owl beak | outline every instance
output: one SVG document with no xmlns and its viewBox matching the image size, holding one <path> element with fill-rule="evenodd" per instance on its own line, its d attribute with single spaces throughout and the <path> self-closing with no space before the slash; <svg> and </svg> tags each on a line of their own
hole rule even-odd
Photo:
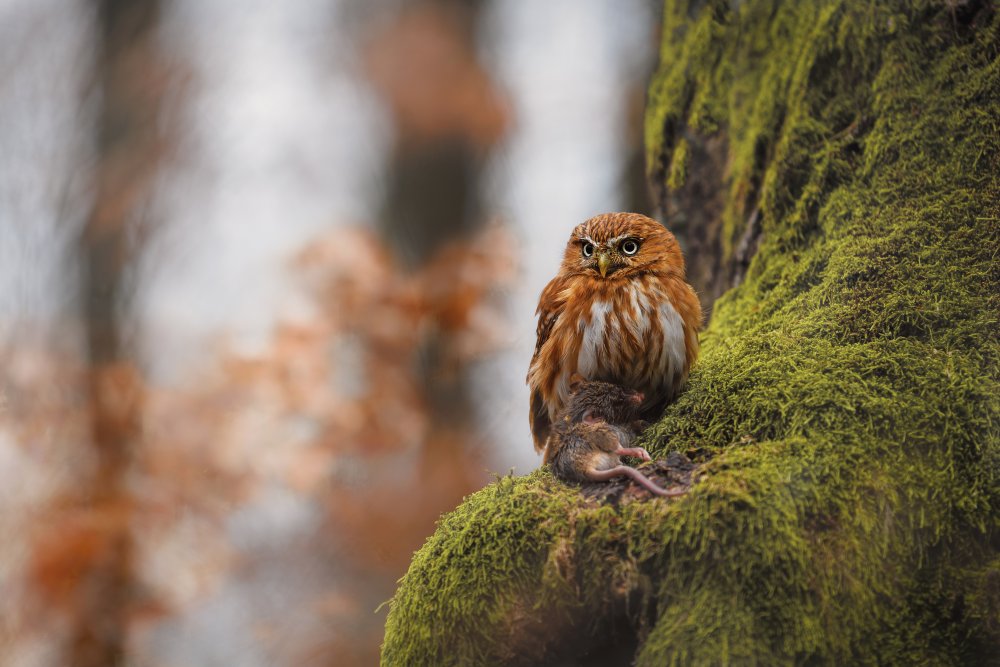
<svg viewBox="0 0 1000 667">
<path fill-rule="evenodd" d="M 607 253 L 599 253 L 598 256 L 598 267 L 602 277 L 606 277 L 609 268 L 611 264 L 611 259 Z"/>
</svg>

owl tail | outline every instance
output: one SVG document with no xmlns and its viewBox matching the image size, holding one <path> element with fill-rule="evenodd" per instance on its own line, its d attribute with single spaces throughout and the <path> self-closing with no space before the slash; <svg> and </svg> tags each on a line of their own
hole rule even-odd
<svg viewBox="0 0 1000 667">
<path fill-rule="evenodd" d="M 551 422 L 549 416 L 548 410 L 539 391 L 532 391 L 531 396 L 531 408 L 529 414 L 529 422 L 533 437 L 535 453 L 540 453 L 544 451 L 551 429 Z"/>
</svg>

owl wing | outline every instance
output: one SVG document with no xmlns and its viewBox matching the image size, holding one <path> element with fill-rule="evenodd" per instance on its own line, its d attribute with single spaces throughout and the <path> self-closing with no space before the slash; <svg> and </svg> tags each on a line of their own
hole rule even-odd
<svg viewBox="0 0 1000 667">
<path fill-rule="evenodd" d="M 554 326 L 565 306 L 564 281 L 558 277 L 548 283 L 542 292 L 536 312 L 538 319 L 536 334 L 536 344 L 527 379 L 530 389 L 530 403 L 529 422 L 533 437 L 536 452 L 541 452 L 545 447 L 551 428 L 550 414 L 538 380 L 539 370 L 535 368 L 540 361 L 541 350 L 550 336 Z"/>
</svg>

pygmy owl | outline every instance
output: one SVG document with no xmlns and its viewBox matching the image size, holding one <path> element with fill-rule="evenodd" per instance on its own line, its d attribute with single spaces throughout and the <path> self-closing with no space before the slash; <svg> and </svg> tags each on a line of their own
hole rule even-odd
<svg viewBox="0 0 1000 667">
<path fill-rule="evenodd" d="M 642 413 L 645 418 L 655 418 L 682 388 L 699 350 L 697 333 L 702 321 L 701 305 L 693 289 L 685 280 L 685 263 L 675 237 L 659 223 L 638 213 L 611 213 L 593 217 L 572 230 L 558 275 L 543 289 L 537 310 L 538 319 L 536 348 L 526 378 L 531 391 L 530 423 L 536 451 L 544 450 L 554 420 L 569 398 L 570 378 L 575 372 L 587 379 L 612 382 L 643 393 Z"/>
</svg>

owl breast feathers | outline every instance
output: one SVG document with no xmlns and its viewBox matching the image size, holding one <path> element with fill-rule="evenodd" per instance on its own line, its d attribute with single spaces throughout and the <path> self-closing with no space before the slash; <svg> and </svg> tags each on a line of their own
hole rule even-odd
<svg viewBox="0 0 1000 667">
<path fill-rule="evenodd" d="M 613 382 L 644 393 L 643 415 L 652 419 L 675 397 L 684 384 L 698 352 L 697 333 L 702 321 L 701 305 L 692 287 L 686 282 L 684 259 L 674 236 L 657 221 L 636 213 L 611 213 L 592 218 L 572 230 L 558 275 L 543 289 L 538 306 L 537 340 L 527 379 L 531 394 L 530 423 L 536 451 L 544 450 L 553 420 L 568 398 L 570 375 L 578 373 L 587 379 Z"/>
</svg>

